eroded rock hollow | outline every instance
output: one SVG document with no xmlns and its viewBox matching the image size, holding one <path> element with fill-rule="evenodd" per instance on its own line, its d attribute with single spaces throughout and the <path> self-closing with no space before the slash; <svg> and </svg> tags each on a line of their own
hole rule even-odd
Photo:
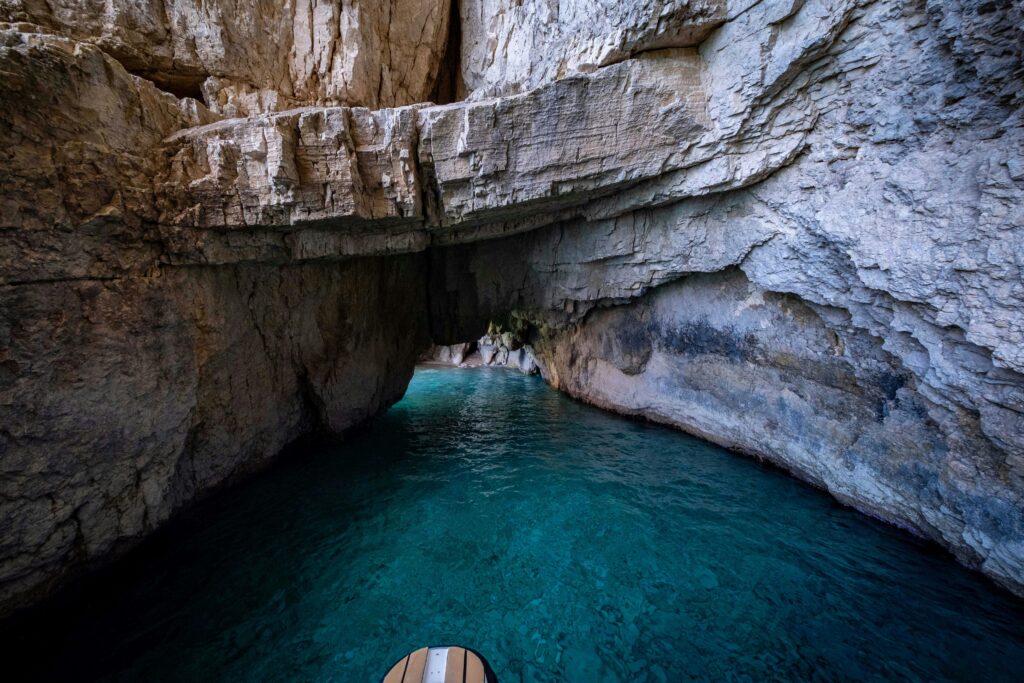
<svg viewBox="0 0 1024 683">
<path fill-rule="evenodd" d="M 1024 593 L 1024 15 L 1011 0 L 694 0 L 651 3 L 529 0 L 245 1 L 0 1 L 0 381 L 0 613 L 36 600 L 76 570 L 115 555 L 204 493 L 260 466 L 293 440 L 312 431 L 340 435 L 401 397 L 417 357 L 432 344 L 455 344 L 498 329 L 512 346 L 526 345 L 547 382 L 585 401 L 672 425 L 783 466 L 851 505 L 932 539 L 1015 592 Z"/>
</svg>

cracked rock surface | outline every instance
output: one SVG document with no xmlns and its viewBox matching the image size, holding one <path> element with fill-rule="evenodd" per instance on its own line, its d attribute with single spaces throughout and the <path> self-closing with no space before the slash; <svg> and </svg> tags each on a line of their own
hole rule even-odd
<svg viewBox="0 0 1024 683">
<path fill-rule="evenodd" d="M 233 117 L 289 108 L 301 104 L 346 104 L 378 108 L 428 100 L 434 86 L 448 40 L 449 0 L 390 0 L 383 2 L 300 0 L 284 3 L 272 0 L 3 0 L 0 4 L 0 21 L 34 23 L 105 50 L 133 72 L 155 81 L 172 92 L 195 95 L 201 91 L 211 109 Z"/>
<path fill-rule="evenodd" d="M 599 406 L 668 423 L 735 449 L 772 460 L 857 508 L 936 540 L 1016 593 L 1024 583 L 1024 370 L 1020 362 L 1024 253 L 1021 92 L 1021 15 L 1007 5 L 983 10 L 955 3 L 876 2 L 852 6 L 802 4 L 756 49 L 738 50 L 730 35 L 751 37 L 750 29 L 769 16 L 779 20 L 780 6 L 763 2 L 712 34 L 701 47 L 707 92 L 758 90 L 753 110 L 739 98 L 710 98 L 709 117 L 719 129 L 748 126 L 765 112 L 813 120 L 796 157 L 746 188 L 664 203 L 675 186 L 668 173 L 587 206 L 582 216 L 523 235 L 433 252 L 431 305 L 435 339 L 444 344 L 471 337 L 495 319 L 532 346 L 550 384 Z M 802 66 L 771 67 L 774 53 L 791 54 L 803 49 Z M 621 212 L 622 206 L 649 187 L 650 208 Z M 761 69 L 741 64 L 761 59 Z"/>
<path fill-rule="evenodd" d="M 675 0 L 657 3 L 481 0 L 380 2 L 0 2 L 0 123 L 0 613 L 36 599 L 77 568 L 115 554 L 203 493 L 263 464 L 293 439 L 313 431 L 339 434 L 400 398 L 417 357 L 427 348 L 498 334 L 509 351 L 527 348 L 551 385 L 602 407 L 663 422 L 777 463 L 855 507 L 926 536 L 1017 593 L 1024 591 L 1024 73 L 1024 20 L 1018 3 L 951 0 Z"/>
</svg>

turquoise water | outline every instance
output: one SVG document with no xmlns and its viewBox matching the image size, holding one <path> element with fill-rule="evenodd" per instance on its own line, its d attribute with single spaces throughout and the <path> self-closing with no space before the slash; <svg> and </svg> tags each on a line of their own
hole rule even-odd
<svg viewBox="0 0 1024 683">
<path fill-rule="evenodd" d="M 30 657 L 51 678 L 155 681 L 377 681 L 395 659 L 424 644 L 467 644 L 487 655 L 503 683 L 518 681 L 634 681 L 1019 680 L 1024 662 L 1024 605 L 924 543 L 837 505 L 829 497 L 784 474 L 672 430 L 623 419 L 568 400 L 533 378 L 502 370 L 420 369 L 403 401 L 348 443 L 290 455 L 280 466 L 214 499 L 133 555 L 43 622 L 42 633 L 19 627 L 19 638 L 46 653 Z"/>
</svg>

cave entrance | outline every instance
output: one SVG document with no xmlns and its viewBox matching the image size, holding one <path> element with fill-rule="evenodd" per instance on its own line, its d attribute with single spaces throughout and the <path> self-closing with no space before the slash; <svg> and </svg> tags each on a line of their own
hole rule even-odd
<svg viewBox="0 0 1024 683">
<path fill-rule="evenodd" d="M 438 365 L 467 368 L 476 367 L 505 367 L 518 370 L 527 374 L 537 374 L 542 372 L 542 365 L 537 356 L 532 345 L 514 333 L 507 331 L 502 332 L 492 324 L 487 333 L 478 339 L 452 344 L 434 344 L 422 353 L 418 363 L 425 365 Z"/>
</svg>

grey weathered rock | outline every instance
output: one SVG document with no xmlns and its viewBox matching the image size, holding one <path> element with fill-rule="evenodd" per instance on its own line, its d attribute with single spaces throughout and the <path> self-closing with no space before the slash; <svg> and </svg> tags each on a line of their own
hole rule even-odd
<svg viewBox="0 0 1024 683">
<path fill-rule="evenodd" d="M 211 109 L 229 116 L 242 116 L 286 109 L 305 104 L 347 104 L 377 108 L 428 100 L 437 79 L 448 40 L 449 0 L 389 0 L 382 2 L 299 0 L 287 3 L 258 0 L 69 0 L 5 0 L 0 3 L 0 21 L 23 21 L 42 25 L 103 49 L 132 71 L 153 80 L 167 90 L 198 97 L 201 91 Z"/>
<path fill-rule="evenodd" d="M 695 50 L 675 49 L 650 52 L 590 75 L 571 76 L 519 96 L 484 101 L 378 111 L 308 108 L 274 115 L 227 121 L 184 132 L 167 140 L 167 153 L 174 158 L 171 176 L 160 186 L 171 208 L 161 216 L 164 223 L 209 229 L 256 227 L 315 228 L 332 218 L 359 219 L 333 223 L 337 227 L 379 238 L 400 224 L 439 244 L 470 241 L 523 231 L 573 216 L 611 217 L 644 207 L 752 184 L 789 162 L 803 148 L 816 112 L 807 108 L 801 118 L 716 125 L 707 116 L 710 92 L 702 82 L 703 62 Z M 743 93 L 748 106 L 763 93 L 753 88 Z M 394 242 L 396 250 L 422 247 L 410 237 L 410 242 Z"/>
<path fill-rule="evenodd" d="M 165 153 L 170 156 L 169 164 L 157 183 L 161 225 L 174 226 L 165 232 L 186 258 L 191 251 L 200 259 L 209 239 L 208 230 L 224 231 L 301 228 L 326 228 L 352 235 L 394 236 L 416 230 L 423 235 L 421 188 L 416 172 L 415 147 L 416 139 L 415 108 L 374 111 L 364 109 L 312 108 L 245 119 L 233 119 L 183 131 L 168 138 Z M 408 246 L 400 242 L 395 251 L 422 250 L 426 240 L 413 240 Z M 372 247 L 361 247 L 354 253 L 372 253 Z M 339 255 L 336 247 L 328 255 Z"/>
<path fill-rule="evenodd" d="M 462 241 L 530 228 L 552 220 L 551 214 L 565 209 L 577 213 L 582 205 L 597 196 L 607 195 L 630 184 L 678 167 L 707 129 L 699 57 L 691 50 L 648 55 L 588 76 L 569 77 L 521 96 L 420 109 L 420 163 L 435 198 L 437 240 Z"/>
<path fill-rule="evenodd" d="M 263 465 L 291 441 L 317 428 L 336 434 L 369 418 L 402 395 L 418 352 L 426 344 L 421 256 L 398 259 L 364 259 L 333 263 L 284 266 L 241 265 L 217 268 L 166 268 L 103 279 L 83 278 L 0 287 L 0 425 L 0 539 L 0 590 L 6 606 L 36 594 L 75 565 L 101 558 L 163 523 L 177 509 L 215 487 Z"/>
<path fill-rule="evenodd" d="M 521 93 L 573 74 L 590 72 L 647 51 L 669 48 L 693 47 L 700 44 L 727 16 L 726 0 L 669 0 L 657 3 L 581 0 L 550 2 L 546 0 L 481 0 L 461 4 L 462 66 L 461 73 L 465 90 L 475 99 Z"/>
<path fill-rule="evenodd" d="M 5 230 L 0 246 L 0 283 L 49 279 L 110 276 L 154 257 L 152 224 L 157 217 L 151 182 L 163 138 L 178 129 L 210 121 L 214 118 L 202 105 L 161 92 L 147 81 L 129 75 L 117 62 L 93 46 L 43 32 L 32 26 L 0 26 L 0 64 L 5 76 L 0 81 L 0 156 L 0 222 Z"/>
<path fill-rule="evenodd" d="M 4 160 L 0 167 L 0 500 L 0 612 L 39 596 L 75 568 L 107 557 L 165 522 L 173 512 L 212 489 L 266 463 L 291 441 L 314 430 L 337 434 L 377 413 L 402 395 L 418 353 L 427 343 L 424 256 L 330 260 L 313 264 L 305 252 L 264 254 L 263 262 L 210 267 L 179 243 L 172 226 L 160 227 L 155 177 L 167 169 L 161 140 L 179 129 L 210 122 L 214 117 L 195 101 L 178 99 L 133 76 L 96 47 L 21 25 L 0 30 L 0 141 Z"/>
<path fill-rule="evenodd" d="M 791 62 L 787 95 L 781 100 L 763 80 L 779 70 L 736 66 L 736 60 L 765 58 L 764 51 L 736 51 L 728 35 L 757 35 L 742 24 L 779 7 L 763 3 L 718 30 L 700 49 L 709 66 L 702 83 L 710 92 L 760 90 L 753 109 L 708 107 L 718 127 L 763 116 L 762 106 L 815 120 L 799 158 L 747 189 L 589 222 L 569 221 L 517 238 L 460 246 L 435 255 L 432 307 L 436 339 L 463 338 L 476 334 L 486 320 L 512 318 L 534 342 L 551 383 L 599 405 L 664 421 L 786 466 L 850 504 L 928 536 L 1018 593 L 1024 583 L 1024 377 L 1021 373 L 1024 229 L 1020 203 L 1024 126 L 1021 116 L 1021 28 L 1019 8 L 932 3 L 922 10 L 896 3 L 878 2 L 849 10 L 837 25 L 832 9 L 803 4 L 784 23 L 800 50 L 813 43 L 814 62 Z M 649 197 L 656 205 L 671 183 L 659 176 Z M 609 199 L 616 211 L 637 186 Z M 597 202 L 588 213 L 599 218 L 605 209 Z M 821 18 L 836 31 L 818 34 Z"/>
<path fill-rule="evenodd" d="M 458 344 L 446 345 L 433 345 L 419 357 L 419 361 L 426 363 L 433 363 L 457 366 L 464 366 L 467 360 L 475 351 L 475 343 L 471 342 L 463 342 Z"/>
</svg>

